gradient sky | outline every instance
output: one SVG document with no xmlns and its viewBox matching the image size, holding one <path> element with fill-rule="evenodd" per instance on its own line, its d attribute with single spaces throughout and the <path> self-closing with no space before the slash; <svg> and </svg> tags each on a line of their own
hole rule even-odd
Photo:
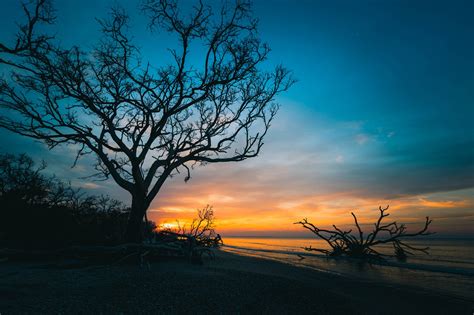
<svg viewBox="0 0 474 315">
<path fill-rule="evenodd" d="M 350 212 L 355 210 L 365 222 L 370 222 L 378 215 L 377 206 L 391 204 L 393 218 L 410 224 L 418 222 L 428 215 L 434 218 L 433 229 L 443 235 L 474 234 L 474 34 L 474 1 L 375 1 L 324 1 L 256 0 L 253 13 L 260 19 L 260 36 L 273 48 L 267 67 L 280 63 L 293 70 L 298 83 L 278 99 L 283 106 L 270 130 L 261 156 L 239 163 L 210 165 L 196 169 L 187 184 L 179 175 L 168 181 L 151 206 L 149 217 L 160 223 L 169 223 L 177 219 L 187 221 L 194 213 L 195 209 L 210 204 L 214 205 L 219 230 L 225 235 L 303 235 L 299 228 L 291 223 L 305 217 L 322 225 L 333 223 L 344 225 L 350 223 Z M 128 195 L 112 182 L 88 182 L 80 177 L 93 173 L 90 159 L 84 158 L 75 169 L 70 169 L 74 156 L 74 147 L 63 147 L 50 152 L 43 145 L 0 129 L 0 152 L 26 152 L 37 160 L 44 159 L 50 164 L 49 171 L 92 193 L 106 193 L 128 202 Z M 99 29 L 93 17 L 104 17 L 111 1 L 73 0 L 56 0 L 55 4 L 58 11 L 58 37 L 66 44 L 88 45 Z M 157 65 L 163 61 L 164 48 L 172 44 L 166 36 L 156 33 L 153 42 L 139 31 L 135 36 L 145 56 Z M 20 14 L 17 0 L 3 0 L 0 16 L 1 41 L 14 33 L 14 21 Z M 132 22 L 137 30 L 144 26 L 143 17 L 132 11 Z M 133 11 L 136 6 L 135 1 L 114 1 Z"/>
</svg>

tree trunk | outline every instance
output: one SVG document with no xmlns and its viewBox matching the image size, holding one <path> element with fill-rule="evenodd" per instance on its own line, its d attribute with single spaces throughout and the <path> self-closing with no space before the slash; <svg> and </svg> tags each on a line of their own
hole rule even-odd
<svg viewBox="0 0 474 315">
<path fill-rule="evenodd" d="M 132 196 L 132 202 L 131 211 L 129 216 L 126 230 L 125 235 L 125 241 L 132 243 L 138 243 L 142 242 L 143 238 L 143 229 L 144 225 L 143 222 L 143 218 L 146 212 L 147 208 L 146 202 L 144 196 L 139 196 L 135 195 L 137 196 Z"/>
</svg>

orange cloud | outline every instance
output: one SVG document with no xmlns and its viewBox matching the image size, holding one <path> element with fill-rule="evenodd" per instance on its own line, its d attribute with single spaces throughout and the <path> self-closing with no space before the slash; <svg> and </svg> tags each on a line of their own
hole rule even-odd
<svg viewBox="0 0 474 315">
<path fill-rule="evenodd" d="M 433 228 L 437 231 L 466 233 L 472 231 L 474 197 L 473 190 L 426 194 L 415 196 L 404 196 L 391 199 L 377 199 L 369 196 L 361 190 L 315 193 L 296 182 L 294 186 L 281 183 L 281 190 L 275 189 L 275 174 L 262 172 L 258 175 L 269 179 L 254 181 L 246 168 L 232 174 L 232 178 L 220 176 L 208 181 L 198 178 L 186 184 L 174 179 L 155 200 L 148 217 L 161 224 L 165 223 L 169 224 L 174 223 L 177 219 L 184 223 L 191 221 L 197 209 L 209 204 L 214 206 L 218 231 L 223 234 L 241 235 L 247 233 L 254 232 L 278 235 L 282 233 L 299 235 L 304 232 L 294 222 L 306 217 L 320 226 L 328 226 L 336 224 L 342 227 L 352 225 L 351 211 L 355 212 L 363 224 L 372 224 L 378 217 L 378 206 L 390 204 L 392 210 L 390 218 L 405 223 L 409 226 L 423 223 L 425 215 L 434 218 Z M 279 168 L 276 173 L 285 172 Z"/>
</svg>

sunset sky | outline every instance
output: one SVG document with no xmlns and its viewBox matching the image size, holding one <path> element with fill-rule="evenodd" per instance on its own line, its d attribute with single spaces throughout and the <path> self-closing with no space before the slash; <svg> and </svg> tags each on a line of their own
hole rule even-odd
<svg viewBox="0 0 474 315">
<path fill-rule="evenodd" d="M 441 235 L 474 235 L 474 33 L 474 1 L 375 1 L 325 1 L 255 0 L 254 13 L 260 20 L 260 36 L 272 49 L 267 67 L 281 63 L 293 71 L 298 82 L 277 100 L 283 105 L 267 136 L 262 153 L 259 157 L 238 163 L 209 165 L 195 169 L 189 182 L 179 175 L 170 179 L 152 204 L 148 217 L 159 223 L 172 223 L 176 218 L 185 221 L 194 215 L 196 209 L 209 204 L 214 206 L 218 230 L 224 235 L 258 235 L 291 236 L 307 235 L 294 222 L 304 217 L 323 226 L 334 223 L 345 225 L 351 222 L 350 211 L 360 214 L 362 222 L 371 223 L 378 214 L 377 206 L 390 204 L 393 218 L 409 224 L 422 221 L 426 215 L 434 218 L 433 229 Z M 75 148 L 66 146 L 49 151 L 44 145 L 0 129 L 0 152 L 28 153 L 37 161 L 44 159 L 49 165 L 48 171 L 93 194 L 107 193 L 128 203 L 128 195 L 112 182 L 96 182 L 80 178 L 93 173 L 90 158 L 85 158 L 72 170 Z M 55 0 L 58 16 L 58 37 L 71 44 L 88 45 L 99 29 L 93 17 L 104 17 L 111 1 L 75 0 Z M 136 39 L 146 56 L 158 65 L 169 43 L 158 34 L 156 44 L 137 31 Z M 15 33 L 14 22 L 20 16 L 18 1 L 3 0 L 0 15 L 0 29 Z M 144 26 L 143 16 L 136 13 L 134 1 L 115 1 L 131 11 L 132 22 L 137 29 Z"/>
</svg>

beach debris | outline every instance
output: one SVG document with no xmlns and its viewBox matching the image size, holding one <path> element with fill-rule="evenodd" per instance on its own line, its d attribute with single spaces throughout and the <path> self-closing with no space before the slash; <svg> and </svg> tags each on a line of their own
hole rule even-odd
<svg viewBox="0 0 474 315">
<path fill-rule="evenodd" d="M 152 239 L 147 241 L 152 243 L 156 241 L 161 242 L 179 244 L 185 252 L 187 256 L 192 257 L 192 259 L 197 259 L 194 257 L 202 257 L 203 254 L 207 254 L 209 257 L 214 258 L 214 253 L 210 249 L 223 245 L 222 237 L 215 230 L 215 220 L 213 207 L 207 204 L 204 208 L 197 210 L 197 216 L 188 224 L 182 224 L 178 219 L 175 225 L 163 225 L 153 234 Z"/>
<path fill-rule="evenodd" d="M 310 247 L 303 248 L 308 251 L 317 251 L 333 257 L 338 256 L 343 256 L 366 259 L 383 259 L 384 257 L 391 256 L 396 258 L 400 261 L 406 261 L 408 255 L 414 255 L 414 252 L 421 252 L 428 254 L 429 247 L 418 247 L 406 243 L 405 239 L 418 236 L 435 234 L 427 230 L 432 222 L 429 217 L 426 217 L 423 227 L 416 232 L 409 233 L 405 224 L 400 224 L 395 221 L 388 223 L 383 223 L 384 219 L 390 215 L 387 211 L 389 206 L 384 207 L 386 208 L 379 207 L 380 214 L 378 219 L 374 226 L 373 230 L 364 237 L 364 233 L 359 223 L 355 214 L 351 212 L 357 230 L 354 234 L 351 230 L 345 231 L 333 225 L 333 230 L 318 228 L 306 218 L 300 221 L 294 223 L 302 226 L 310 231 L 323 240 L 329 245 L 330 249 L 321 249 Z M 383 244 L 391 244 L 395 250 L 393 255 L 384 254 L 373 248 Z"/>
<path fill-rule="evenodd" d="M 296 255 L 300 258 L 300 260 L 306 259 L 305 258 L 305 257 L 299 254 Z"/>
</svg>

